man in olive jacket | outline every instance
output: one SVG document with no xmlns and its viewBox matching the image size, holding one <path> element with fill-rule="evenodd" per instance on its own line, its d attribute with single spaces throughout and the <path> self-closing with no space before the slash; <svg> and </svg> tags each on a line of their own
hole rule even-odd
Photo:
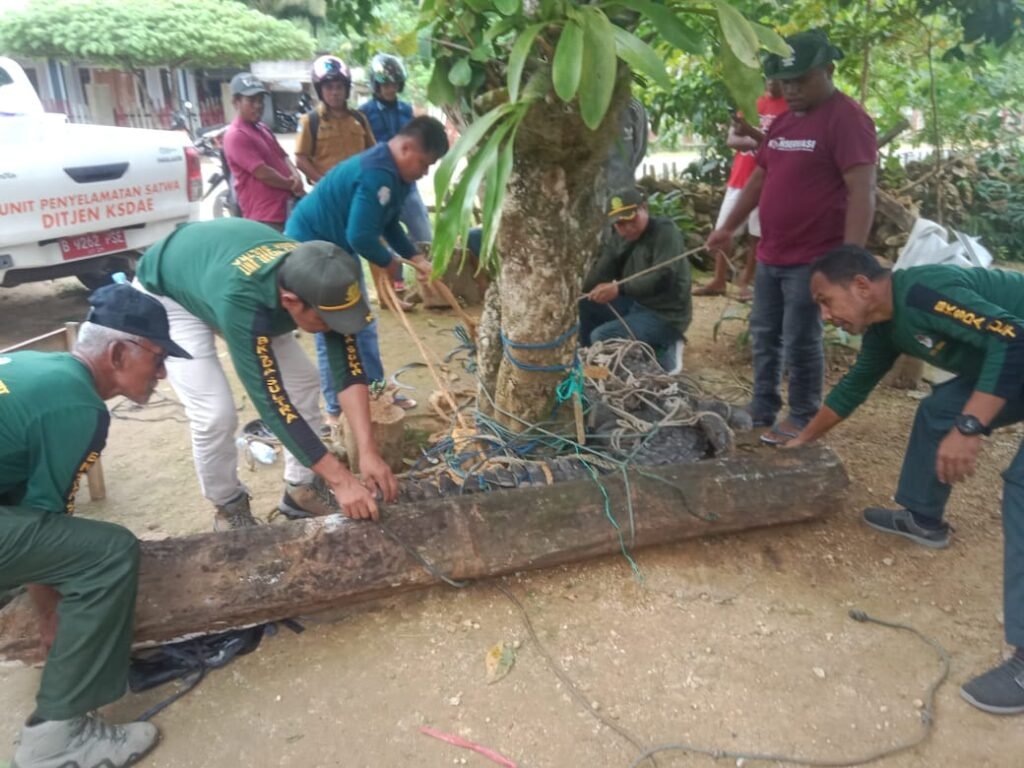
<svg viewBox="0 0 1024 768">
<path fill-rule="evenodd" d="M 615 232 L 604 245 L 596 263 L 584 282 L 583 289 L 586 294 L 580 303 L 580 338 L 583 345 L 614 338 L 635 338 L 652 346 L 659 353 L 659 361 L 669 373 L 681 371 L 684 336 L 692 317 L 690 292 L 691 280 L 689 265 L 685 259 L 665 264 L 684 251 L 683 235 L 669 218 L 651 216 L 641 190 L 630 188 L 613 194 L 609 201 L 607 214 Z M 634 279 L 628 278 L 658 264 L 666 265 Z"/>
</svg>

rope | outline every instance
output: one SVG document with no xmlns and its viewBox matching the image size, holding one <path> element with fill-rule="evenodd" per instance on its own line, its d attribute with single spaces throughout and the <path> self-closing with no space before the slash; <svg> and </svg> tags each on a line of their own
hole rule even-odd
<svg viewBox="0 0 1024 768">
<path fill-rule="evenodd" d="M 703 245 L 672 257 L 664 261 L 620 279 L 614 280 L 614 284 L 621 285 L 627 283 L 635 279 L 666 267 L 676 262 L 696 254 L 705 249 Z M 588 294 L 583 294 L 578 300 L 586 299 Z"/>
<path fill-rule="evenodd" d="M 508 361 L 520 369 L 536 372 L 561 372 L 571 370 L 577 363 L 577 358 L 574 350 L 573 361 L 567 364 L 537 365 L 524 362 L 514 357 L 509 350 L 512 349 L 533 351 L 555 349 L 561 347 L 571 338 L 578 333 L 579 326 L 578 322 L 551 341 L 537 343 L 523 342 L 516 342 L 507 337 L 503 330 L 498 330 L 503 347 L 504 356 Z"/>
</svg>

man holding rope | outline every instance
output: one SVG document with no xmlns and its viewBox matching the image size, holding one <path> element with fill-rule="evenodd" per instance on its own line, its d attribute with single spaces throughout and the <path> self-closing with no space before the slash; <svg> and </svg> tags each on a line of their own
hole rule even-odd
<svg viewBox="0 0 1024 768">
<path fill-rule="evenodd" d="M 614 338 L 632 338 L 647 343 L 659 352 L 659 361 L 664 369 L 673 374 L 682 371 L 684 335 L 691 321 L 691 279 L 688 260 L 677 258 L 683 251 L 683 235 L 669 218 L 650 216 L 647 204 L 641 191 L 634 187 L 615 193 L 610 197 L 607 214 L 615 232 L 603 246 L 597 261 L 582 286 L 586 294 L 580 303 L 580 338 L 583 345 Z"/>
</svg>

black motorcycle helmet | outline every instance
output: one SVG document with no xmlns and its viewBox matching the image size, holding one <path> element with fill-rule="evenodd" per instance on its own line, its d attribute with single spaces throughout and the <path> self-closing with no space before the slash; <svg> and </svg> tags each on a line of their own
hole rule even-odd
<svg viewBox="0 0 1024 768">
<path fill-rule="evenodd" d="M 406 80 L 406 72 L 404 66 L 399 58 L 390 54 L 378 53 L 372 59 L 370 65 L 370 81 L 374 95 L 378 95 L 381 84 L 396 83 L 399 94 L 403 91 Z"/>
</svg>

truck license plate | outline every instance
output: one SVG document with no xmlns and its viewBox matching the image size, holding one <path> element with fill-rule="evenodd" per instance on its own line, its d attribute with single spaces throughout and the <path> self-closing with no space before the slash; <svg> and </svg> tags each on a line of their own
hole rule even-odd
<svg viewBox="0 0 1024 768">
<path fill-rule="evenodd" d="M 63 260 L 70 260 L 118 252 L 128 249 L 123 229 L 113 229 L 108 231 L 86 234 L 72 237 L 60 238 L 58 242 L 61 249 Z"/>
</svg>

